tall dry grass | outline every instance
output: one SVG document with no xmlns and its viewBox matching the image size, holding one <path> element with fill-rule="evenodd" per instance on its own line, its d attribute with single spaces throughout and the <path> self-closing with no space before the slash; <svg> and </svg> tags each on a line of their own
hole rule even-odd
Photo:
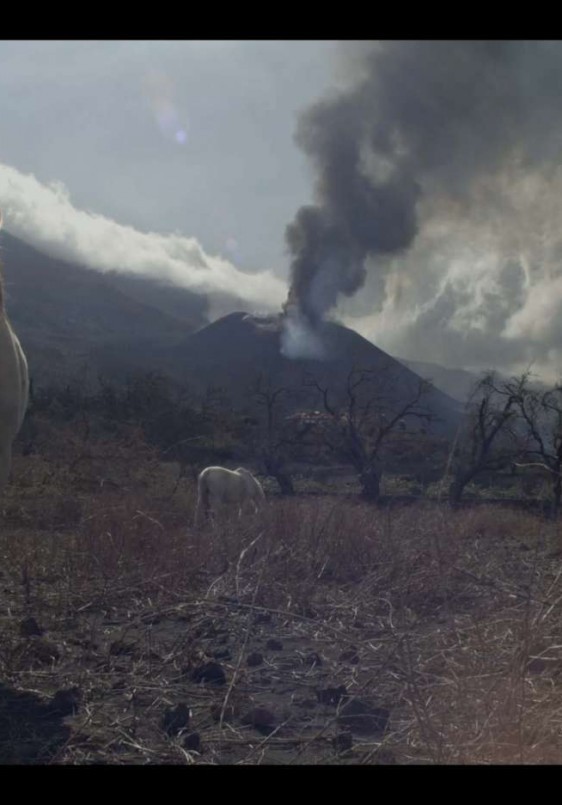
<svg viewBox="0 0 562 805">
<path fill-rule="evenodd" d="M 352 696 L 367 696 L 389 708 L 391 716 L 385 737 L 357 743 L 347 762 L 376 763 L 386 751 L 398 763 L 560 763 L 559 737 L 562 726 L 562 535 L 559 523 L 497 507 L 455 511 L 435 504 L 384 510 L 347 499 L 272 499 L 260 515 L 239 519 L 235 515 L 194 529 L 195 485 L 190 479 L 178 480 L 148 447 L 132 438 L 129 444 L 66 445 L 60 452 L 16 458 L 13 481 L 4 498 L 0 544 L 0 676 L 2 684 L 51 696 L 60 687 L 79 686 L 86 702 L 72 734 L 52 757 L 58 762 L 228 762 L 226 704 L 247 681 L 241 660 L 251 641 L 256 613 L 269 613 L 289 640 L 300 640 L 323 655 L 324 683 L 343 683 Z M 209 619 L 216 633 L 221 625 L 239 636 L 238 649 L 228 666 L 229 680 L 219 727 L 208 734 L 212 752 L 199 756 L 164 738 L 157 726 L 157 713 L 180 696 L 192 696 L 181 671 L 204 655 Z M 22 620 L 34 616 L 58 650 L 39 658 L 19 631 Z M 315 742 L 308 738 L 293 756 L 300 762 L 336 762 L 336 757 L 315 754 Z M 116 707 L 114 687 L 120 681 L 133 697 L 124 711 Z M 175 634 L 162 631 L 156 650 L 154 624 L 173 615 Z M 264 758 L 247 738 L 247 763 Z M 358 662 L 344 665 L 339 658 L 352 647 Z M 299 677 L 295 689 L 309 683 Z"/>
</svg>

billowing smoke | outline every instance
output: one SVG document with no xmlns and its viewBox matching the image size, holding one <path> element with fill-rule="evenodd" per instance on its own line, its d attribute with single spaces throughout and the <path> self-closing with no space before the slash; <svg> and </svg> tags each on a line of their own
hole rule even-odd
<svg viewBox="0 0 562 805">
<path fill-rule="evenodd" d="M 315 173 L 315 205 L 303 206 L 285 232 L 291 258 L 291 283 L 286 309 L 309 329 L 368 281 L 370 312 L 397 307 L 403 290 L 417 279 L 408 279 L 408 272 L 421 272 L 441 301 L 437 316 L 447 310 L 450 324 L 460 309 L 481 306 L 481 345 L 486 343 L 487 313 L 497 336 L 515 343 L 531 314 L 521 312 L 528 299 L 529 259 L 525 262 L 518 211 L 512 192 L 527 192 L 534 176 L 535 194 L 553 195 L 555 173 L 562 151 L 562 48 L 558 42 L 389 41 L 347 44 L 347 85 L 302 113 L 295 138 L 310 159 Z M 433 311 L 429 297 L 425 310 L 410 308 L 408 327 L 412 334 L 414 319 L 427 322 Z M 493 255 L 495 289 L 481 257 L 486 251 L 486 239 L 496 250 Z M 412 260 L 412 247 L 422 241 L 426 262 Z M 545 293 L 540 286 L 531 294 L 534 313 Z M 451 267 L 463 262 L 462 282 Z M 440 275 L 432 263 L 449 260 Z M 476 233 L 481 241 L 463 242 L 462 237 Z M 468 315 L 467 328 L 475 323 Z"/>
</svg>

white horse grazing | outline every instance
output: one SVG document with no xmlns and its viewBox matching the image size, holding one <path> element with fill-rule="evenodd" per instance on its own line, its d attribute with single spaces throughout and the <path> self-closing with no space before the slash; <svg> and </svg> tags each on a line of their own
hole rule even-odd
<svg viewBox="0 0 562 805">
<path fill-rule="evenodd" d="M 29 392 L 29 382 L 27 362 L 19 341 L 12 329 L 8 320 L 5 309 L 3 288 L 0 278 L 0 490 L 7 484 L 11 467 L 12 444 L 21 426 L 27 408 Z M 2 216 L 0 212 L 0 228 L 2 225 Z"/>
<path fill-rule="evenodd" d="M 201 512 L 207 517 L 211 511 L 217 513 L 221 507 L 236 504 L 238 508 L 239 517 L 247 503 L 251 503 L 255 511 L 258 511 L 261 503 L 265 502 L 265 494 L 259 481 L 247 470 L 243 468 L 239 468 L 233 471 L 217 466 L 205 468 L 198 476 L 198 496 L 195 520 L 196 524 L 200 522 Z"/>
</svg>

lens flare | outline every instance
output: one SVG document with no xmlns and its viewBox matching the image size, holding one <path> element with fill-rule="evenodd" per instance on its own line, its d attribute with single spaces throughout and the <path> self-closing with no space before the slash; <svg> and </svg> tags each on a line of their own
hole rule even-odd
<svg viewBox="0 0 562 805">
<path fill-rule="evenodd" d="M 180 145 L 185 145 L 188 140 L 188 129 L 187 122 L 182 115 L 175 102 L 175 88 L 172 80 L 164 71 L 152 70 L 145 75 L 143 83 L 143 90 L 153 116 L 159 129 L 165 138 Z"/>
</svg>

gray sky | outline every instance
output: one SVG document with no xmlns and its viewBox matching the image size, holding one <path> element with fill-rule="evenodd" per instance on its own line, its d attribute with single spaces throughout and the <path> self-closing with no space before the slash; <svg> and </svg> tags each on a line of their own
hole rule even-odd
<svg viewBox="0 0 562 805">
<path fill-rule="evenodd" d="M 553 378 L 562 374 L 562 133 L 562 44 L 403 43 L 375 44 L 294 41 L 142 42 L 3 41 L 0 45 L 0 198 L 6 229 L 50 253 L 103 270 L 118 269 L 154 275 L 211 295 L 214 316 L 231 309 L 278 310 L 286 296 L 290 257 L 285 252 L 284 232 L 303 204 L 324 203 L 328 219 L 360 226 L 369 208 L 360 206 L 370 192 L 396 206 L 397 190 L 408 189 L 408 234 L 400 248 L 386 248 L 384 236 L 398 221 L 387 202 L 379 206 L 380 245 L 350 253 L 367 254 L 365 283 L 352 260 L 343 274 L 335 255 L 326 253 L 323 293 L 328 282 L 352 288 L 349 299 L 335 284 L 337 307 L 332 312 L 393 355 L 469 368 L 488 367 L 517 371 L 533 362 L 536 369 Z M 348 176 L 340 171 L 341 160 L 358 153 Z M 300 127 L 300 148 L 294 140 L 300 112 L 312 109 Z M 368 213 L 362 231 L 372 240 Z"/>
<path fill-rule="evenodd" d="M 63 182 L 75 208 L 90 210 L 144 231 L 173 232 L 196 237 L 206 252 L 234 258 L 248 270 L 285 270 L 283 231 L 298 205 L 307 200 L 311 191 L 305 158 L 292 141 L 297 111 L 318 97 L 334 77 L 334 42 L 233 41 L 19 42 L 0 42 L 0 162 L 32 175 L 41 183 Z"/>
</svg>

